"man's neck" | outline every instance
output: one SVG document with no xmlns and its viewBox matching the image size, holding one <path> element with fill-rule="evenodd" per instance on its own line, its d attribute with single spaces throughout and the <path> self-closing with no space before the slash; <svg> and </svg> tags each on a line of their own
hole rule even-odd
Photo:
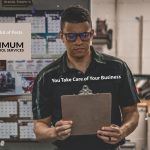
<svg viewBox="0 0 150 150">
<path fill-rule="evenodd" d="M 67 55 L 68 58 L 67 59 L 68 67 L 70 68 L 74 68 L 81 71 L 81 72 L 85 73 L 91 61 L 91 53 L 90 51 L 87 55 L 81 58 L 76 58 L 72 57 L 69 55 Z"/>
</svg>

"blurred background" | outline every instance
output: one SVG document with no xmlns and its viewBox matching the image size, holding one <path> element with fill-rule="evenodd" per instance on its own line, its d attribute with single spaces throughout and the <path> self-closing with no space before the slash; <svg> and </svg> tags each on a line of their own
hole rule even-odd
<svg viewBox="0 0 150 150">
<path fill-rule="evenodd" d="M 138 106 L 140 117 L 139 124 L 136 130 L 126 138 L 126 143 L 120 147 L 124 150 L 150 150 L 150 85 L 150 53 L 149 49 L 150 37 L 150 0 L 54 0 L 56 1 L 48 0 L 0 0 L 0 23 L 31 23 L 31 50 L 32 60 L 0 60 L 0 150 L 30 150 L 34 149 L 53 150 L 56 148 L 50 143 L 44 143 L 46 142 L 39 143 L 35 140 L 35 136 L 33 132 L 33 123 L 31 95 L 34 80 L 38 72 L 47 65 L 51 63 L 61 55 L 66 50 L 58 35 L 60 28 L 60 16 L 63 10 L 67 7 L 74 4 L 80 5 L 86 8 L 90 11 L 95 32 L 93 41 L 93 45 L 97 51 L 121 58 L 127 63 L 134 75 L 134 79 L 137 91 L 141 102 Z"/>
</svg>

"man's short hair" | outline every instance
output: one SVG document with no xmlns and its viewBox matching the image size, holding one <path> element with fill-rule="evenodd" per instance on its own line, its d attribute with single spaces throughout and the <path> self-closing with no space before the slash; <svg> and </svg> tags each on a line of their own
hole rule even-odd
<svg viewBox="0 0 150 150">
<path fill-rule="evenodd" d="M 64 11 L 61 16 L 61 20 L 60 24 L 61 28 L 62 31 L 65 23 L 65 22 L 74 23 L 80 23 L 85 22 L 87 21 L 91 26 L 92 28 L 92 23 L 90 15 L 88 10 L 84 8 L 79 5 L 75 6 L 71 6 L 64 10 Z"/>
</svg>

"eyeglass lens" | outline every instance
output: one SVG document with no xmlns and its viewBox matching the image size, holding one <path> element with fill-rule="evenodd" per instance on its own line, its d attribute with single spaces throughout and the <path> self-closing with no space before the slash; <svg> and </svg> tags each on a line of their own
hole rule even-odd
<svg viewBox="0 0 150 150">
<path fill-rule="evenodd" d="M 66 38 L 66 40 L 73 42 L 75 42 L 78 36 L 79 36 L 82 41 L 86 41 L 90 39 L 91 35 L 91 32 L 84 32 L 80 33 L 64 33 L 64 34 Z"/>
</svg>

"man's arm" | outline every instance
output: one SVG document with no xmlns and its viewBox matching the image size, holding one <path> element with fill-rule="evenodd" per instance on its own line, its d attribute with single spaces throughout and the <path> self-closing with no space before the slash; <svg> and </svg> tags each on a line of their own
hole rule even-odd
<svg viewBox="0 0 150 150">
<path fill-rule="evenodd" d="M 125 107 L 124 107 L 120 110 L 122 111 L 123 125 L 120 127 L 116 125 L 112 125 L 108 127 L 102 127 L 99 131 L 98 129 L 97 134 L 98 138 L 102 139 L 105 142 L 109 144 L 115 144 L 117 143 L 134 131 L 138 124 L 139 116 L 139 114 L 137 108 L 137 104 L 134 105 Z"/>
<path fill-rule="evenodd" d="M 62 120 L 57 122 L 55 126 L 56 127 L 51 126 L 51 117 L 47 117 L 47 118 L 36 120 L 34 122 L 34 130 L 36 137 L 37 140 L 50 140 L 52 142 L 56 140 L 63 140 L 70 136 L 71 132 L 72 121 L 62 121 Z"/>
<path fill-rule="evenodd" d="M 47 118 L 36 120 L 34 122 L 34 130 L 36 137 L 37 140 L 50 140 L 48 139 L 54 140 L 56 137 L 55 129 L 54 127 L 50 127 L 51 119 L 51 117 L 47 117 Z"/>
<path fill-rule="evenodd" d="M 122 113 L 123 121 L 123 126 L 122 124 L 121 129 L 124 133 L 123 133 L 125 138 L 127 136 L 134 131 L 138 124 L 139 119 L 139 115 L 137 107 L 137 104 L 134 105 L 126 107 L 124 107 L 121 109 Z"/>
</svg>

